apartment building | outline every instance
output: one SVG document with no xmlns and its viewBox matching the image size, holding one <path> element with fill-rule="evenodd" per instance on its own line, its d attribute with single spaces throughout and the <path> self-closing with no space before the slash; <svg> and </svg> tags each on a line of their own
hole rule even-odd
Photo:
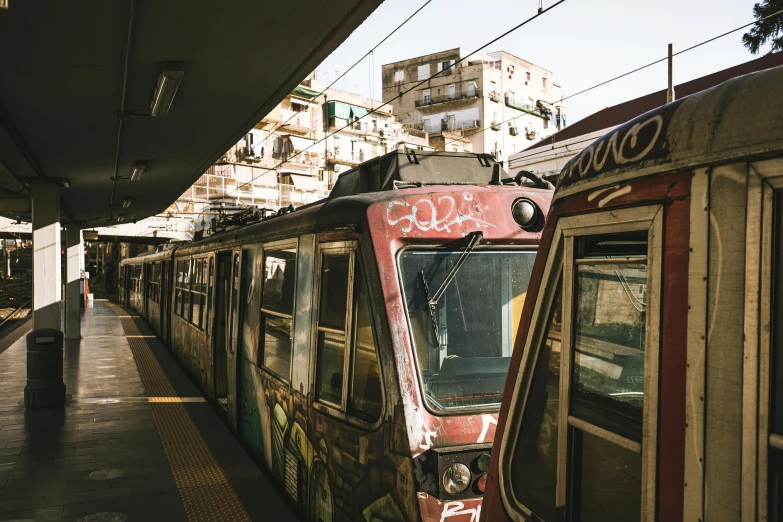
<svg viewBox="0 0 783 522">
<path fill-rule="evenodd" d="M 195 230 L 208 226 L 210 214 L 220 212 L 220 208 L 250 205 L 274 210 L 293 204 L 297 206 L 325 198 L 340 173 L 372 158 L 399 148 L 431 150 L 426 132 L 415 129 L 406 129 L 396 121 L 391 107 L 380 107 L 383 102 L 336 89 L 326 89 L 312 73 L 252 129 L 195 183 L 174 205 L 178 213 L 196 215 Z"/>
<path fill-rule="evenodd" d="M 465 49 L 458 48 L 384 65 L 382 69 L 382 99 L 390 102 L 397 120 L 406 127 L 428 132 L 430 144 L 438 150 L 468 150 L 492 154 L 496 160 L 501 161 L 566 126 L 566 108 L 562 101 L 562 89 L 554 80 L 552 72 L 503 51 L 473 55 Z M 412 88 L 411 92 L 397 97 Z"/>
</svg>

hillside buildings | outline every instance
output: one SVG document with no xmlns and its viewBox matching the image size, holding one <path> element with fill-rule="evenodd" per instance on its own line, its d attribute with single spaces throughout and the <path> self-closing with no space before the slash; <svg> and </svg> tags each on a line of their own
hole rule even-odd
<svg viewBox="0 0 783 522">
<path fill-rule="evenodd" d="M 300 206 L 326 197 L 340 173 L 370 159 L 399 148 L 431 150 L 427 133 L 419 129 L 407 129 L 396 121 L 391 107 L 380 107 L 382 102 L 335 89 L 325 89 L 313 73 L 252 129 L 195 183 L 169 210 L 173 215 L 194 215 L 196 232 L 208 227 L 212 216 L 222 211 L 248 205 L 274 210 L 291 205 Z"/>
<path fill-rule="evenodd" d="M 429 134 L 429 144 L 438 150 L 483 152 L 491 154 L 496 160 L 501 161 L 566 126 L 566 105 L 561 102 L 562 88 L 555 83 L 552 72 L 503 51 L 469 56 L 470 52 L 461 48 L 457 48 L 389 64 L 382 66 L 382 99 L 390 102 L 397 120 L 410 129 L 423 131 Z M 398 98 L 397 96 L 422 82 L 413 91 Z"/>
</svg>

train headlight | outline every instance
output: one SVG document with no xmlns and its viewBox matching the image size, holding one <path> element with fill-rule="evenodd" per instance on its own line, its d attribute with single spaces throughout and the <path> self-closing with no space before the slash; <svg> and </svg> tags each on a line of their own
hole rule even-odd
<svg viewBox="0 0 783 522">
<path fill-rule="evenodd" d="M 467 489 L 470 484 L 472 477 L 470 470 L 466 465 L 459 463 L 455 463 L 449 466 L 444 473 L 442 481 L 445 491 L 452 495 L 457 495 L 462 493 Z"/>
<path fill-rule="evenodd" d="M 518 225 L 523 229 L 527 229 L 533 226 L 538 220 L 538 207 L 530 200 L 523 198 L 519 198 L 514 201 L 511 209 L 513 218 Z"/>
</svg>

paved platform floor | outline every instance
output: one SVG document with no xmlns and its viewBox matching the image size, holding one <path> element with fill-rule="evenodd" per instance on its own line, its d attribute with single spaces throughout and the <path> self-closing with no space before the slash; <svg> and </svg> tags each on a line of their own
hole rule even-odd
<svg viewBox="0 0 783 522">
<path fill-rule="evenodd" d="M 81 341 L 65 341 L 64 377 L 68 398 L 64 409 L 26 410 L 22 395 L 26 380 L 26 334 L 30 328 L 29 320 L 0 341 L 0 520 L 145 521 L 224 520 L 296 520 L 295 516 L 216 414 L 139 317 L 114 305 L 97 301 L 83 313 Z"/>
</svg>

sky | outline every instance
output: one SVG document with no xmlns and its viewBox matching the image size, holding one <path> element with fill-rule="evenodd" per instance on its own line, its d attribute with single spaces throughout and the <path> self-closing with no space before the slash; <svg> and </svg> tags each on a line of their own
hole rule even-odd
<svg viewBox="0 0 783 522">
<path fill-rule="evenodd" d="M 753 21 L 752 10 L 754 0 L 567 0 L 560 5 L 483 50 L 487 52 L 503 50 L 551 71 L 566 96 L 666 56 L 668 43 L 672 43 L 676 52 Z M 336 88 L 381 99 L 381 65 L 457 47 L 474 51 L 538 12 L 538 0 L 432 0 L 426 7 L 339 82 Z M 375 12 L 337 49 L 318 67 L 319 81 L 327 85 L 345 71 L 423 4 L 427 0 L 385 0 Z M 665 62 L 567 100 L 569 124 L 605 108 L 667 87 L 667 66 Z M 746 28 L 674 58 L 674 85 L 758 58 L 770 50 L 768 45 L 755 57 L 742 46 L 741 38 Z M 557 0 L 543 0 L 544 9 L 553 5 Z"/>
</svg>

